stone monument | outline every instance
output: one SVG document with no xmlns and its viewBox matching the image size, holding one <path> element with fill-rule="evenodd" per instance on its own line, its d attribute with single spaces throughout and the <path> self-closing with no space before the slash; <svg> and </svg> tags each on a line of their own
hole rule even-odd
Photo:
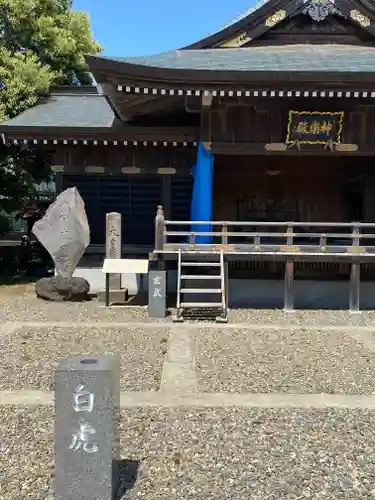
<svg viewBox="0 0 375 500">
<path fill-rule="evenodd" d="M 159 270 L 157 271 L 150 271 L 149 274 L 148 301 L 148 312 L 151 317 L 155 317 L 164 318 L 167 316 L 167 271 L 163 270 Z"/>
<path fill-rule="evenodd" d="M 121 213 L 116 212 L 106 213 L 106 259 L 121 259 L 122 255 L 122 218 Z M 109 303 L 123 303 L 127 301 L 128 297 L 128 290 L 121 287 L 121 273 L 117 274 L 110 274 L 109 279 Z M 105 292 L 99 292 L 99 301 L 105 301 Z"/>
<path fill-rule="evenodd" d="M 73 274 L 78 263 L 90 242 L 90 231 L 83 201 L 77 189 L 73 187 L 67 189 L 58 196 L 45 213 L 44 217 L 35 223 L 32 230 L 33 233 L 50 254 L 55 265 L 56 276 L 52 278 L 43 278 L 37 282 L 35 289 L 38 297 L 49 300 L 60 301 L 78 301 L 87 300 L 87 295 L 89 291 L 89 283 L 82 278 L 73 278 Z"/>
<path fill-rule="evenodd" d="M 121 218 L 121 214 L 116 212 L 106 213 L 106 258 L 113 259 L 121 259 L 121 243 L 122 245 L 121 236 L 122 227 Z M 115 274 L 110 276 L 110 290 L 117 289 L 117 290 L 121 288 L 121 275 Z"/>
<path fill-rule="evenodd" d="M 56 371 L 55 380 L 55 500 L 114 500 L 119 486 L 119 438 L 118 434 L 120 410 L 120 360 L 118 356 L 85 356 L 70 358 L 61 362 Z"/>
</svg>

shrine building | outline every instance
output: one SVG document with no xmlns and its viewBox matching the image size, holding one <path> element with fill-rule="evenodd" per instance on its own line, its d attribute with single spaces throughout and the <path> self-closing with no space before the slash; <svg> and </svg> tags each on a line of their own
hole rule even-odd
<svg viewBox="0 0 375 500">
<path fill-rule="evenodd" d="M 87 63 L 97 83 L 96 87 L 56 87 L 34 107 L 0 125 L 3 142 L 43 148 L 52 153 L 58 191 L 76 185 L 85 203 L 92 235 L 86 258 L 95 255 L 102 259 L 105 249 L 105 215 L 109 212 L 121 212 L 123 254 L 133 257 L 152 256 L 155 262 L 176 270 L 180 251 L 223 251 L 229 279 L 238 284 L 242 280 L 280 280 L 281 288 L 294 277 L 309 281 L 330 281 L 336 283 L 328 294 L 337 294 L 340 287 L 353 286 L 353 301 L 358 300 L 359 271 L 365 288 L 362 304 L 373 307 L 375 287 L 375 240 L 375 166 L 375 2 L 368 0 L 264 0 L 217 32 L 189 46 L 159 54 L 137 57 L 87 56 Z M 155 221 L 158 205 L 164 221 L 176 222 L 170 226 L 166 224 L 159 236 L 155 234 Z M 198 235 L 193 235 L 196 221 L 220 222 L 217 227 L 196 223 Z M 272 286 L 262 294 L 272 294 Z"/>
</svg>

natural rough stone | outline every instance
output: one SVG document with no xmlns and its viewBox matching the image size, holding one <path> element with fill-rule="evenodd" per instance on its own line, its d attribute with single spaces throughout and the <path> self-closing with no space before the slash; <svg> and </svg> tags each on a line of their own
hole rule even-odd
<svg viewBox="0 0 375 500">
<path fill-rule="evenodd" d="M 75 277 L 67 280 L 57 276 L 52 278 L 43 278 L 38 281 L 35 286 L 35 289 L 37 297 L 47 300 L 60 302 L 63 301 L 68 301 L 79 302 L 89 300 L 88 293 L 90 289 L 90 284 L 83 278 Z"/>
<path fill-rule="evenodd" d="M 73 187 L 66 190 L 58 196 L 54 203 L 50 206 L 42 219 L 35 223 L 32 231 L 50 254 L 53 260 L 58 277 L 50 279 L 45 278 L 38 281 L 35 288 L 37 296 L 44 299 L 55 301 L 81 301 L 86 300 L 89 289 L 89 285 L 87 281 L 81 278 L 72 278 L 75 269 L 90 241 L 90 231 L 83 201 L 77 189 Z"/>
<path fill-rule="evenodd" d="M 34 224 L 32 231 L 50 254 L 54 262 L 56 270 L 58 275 L 64 278 L 71 278 L 78 263 L 90 242 L 90 231 L 85 210 L 84 203 L 77 189 L 74 187 L 66 190 L 59 195 L 53 204 L 51 204 L 43 218 Z"/>
</svg>

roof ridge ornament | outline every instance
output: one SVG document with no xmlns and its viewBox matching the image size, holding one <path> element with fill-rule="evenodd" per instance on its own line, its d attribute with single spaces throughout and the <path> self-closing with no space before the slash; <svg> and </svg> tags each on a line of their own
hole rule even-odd
<svg viewBox="0 0 375 500">
<path fill-rule="evenodd" d="M 350 11 L 350 17 L 355 21 L 361 26 L 365 28 L 370 26 L 371 25 L 371 21 L 369 17 L 365 16 L 363 13 L 356 9 Z"/>
<path fill-rule="evenodd" d="M 348 17 L 340 11 L 335 5 L 334 0 L 303 0 L 303 4 L 305 4 L 302 10 L 302 13 L 310 16 L 311 19 L 317 22 L 321 22 L 331 15 L 338 15 L 345 18 Z"/>
<path fill-rule="evenodd" d="M 277 24 L 284 20 L 287 16 L 287 14 L 285 10 L 282 9 L 277 11 L 273 14 L 266 18 L 265 23 L 265 25 L 269 28 L 273 27 Z"/>
<path fill-rule="evenodd" d="M 235 36 L 235 37 L 230 39 L 221 44 L 220 43 L 220 48 L 238 48 L 248 43 L 252 40 L 250 36 L 248 35 L 246 31 L 244 31 L 244 32 L 240 34 Z"/>
</svg>

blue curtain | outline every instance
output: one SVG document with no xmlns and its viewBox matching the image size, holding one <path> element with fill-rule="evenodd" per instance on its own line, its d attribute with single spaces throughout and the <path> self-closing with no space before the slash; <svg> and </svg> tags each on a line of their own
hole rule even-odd
<svg viewBox="0 0 375 500">
<path fill-rule="evenodd" d="M 201 143 L 199 143 L 197 157 L 197 161 L 193 168 L 193 190 L 191 206 L 191 221 L 212 221 L 212 199 L 213 177 L 213 162 L 214 158 L 210 151 Z M 205 224 L 199 225 L 192 225 L 191 230 L 196 231 L 208 232 L 212 230 L 212 226 Z M 209 236 L 196 236 L 195 241 L 196 244 L 209 244 L 212 238 Z"/>
</svg>

